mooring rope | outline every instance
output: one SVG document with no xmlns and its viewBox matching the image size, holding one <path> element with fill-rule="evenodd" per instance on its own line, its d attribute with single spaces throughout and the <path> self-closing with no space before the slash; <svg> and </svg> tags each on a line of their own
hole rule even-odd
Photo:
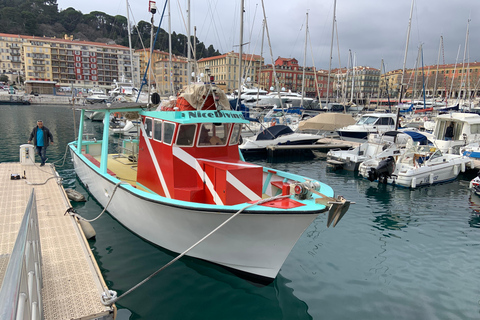
<svg viewBox="0 0 480 320">
<path fill-rule="evenodd" d="M 205 236 L 183 252 L 175 258 L 143 280 L 133 287 L 125 292 L 121 296 L 116 297 L 116 292 L 110 290 L 102 296 L 101 300 L 104 305 L 108 306 L 112 305 L 119 300 L 135 290 L 146 282 L 181 258 L 194 248 L 205 240 L 229 222 L 241 213 L 246 209 L 251 207 L 272 201 L 276 200 L 290 197 L 290 195 L 281 195 L 270 198 L 261 200 L 257 202 L 248 205 L 242 208 Z M 112 295 L 111 297 L 107 297 L 107 295 Z"/>
<path fill-rule="evenodd" d="M 70 213 L 79 219 L 87 222 L 92 222 L 100 218 L 107 209 L 112 200 L 115 193 L 117 189 L 121 184 L 125 184 L 124 182 L 120 181 L 115 186 L 108 202 L 101 213 L 96 217 L 93 219 L 86 219 L 74 212 L 70 212 Z"/>
</svg>

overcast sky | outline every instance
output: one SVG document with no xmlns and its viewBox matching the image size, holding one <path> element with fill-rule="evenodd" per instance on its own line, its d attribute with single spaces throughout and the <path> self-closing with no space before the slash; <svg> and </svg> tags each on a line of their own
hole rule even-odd
<svg viewBox="0 0 480 320">
<path fill-rule="evenodd" d="M 380 68 L 382 58 L 387 71 L 403 67 L 404 58 L 410 12 L 412 0 L 337 0 L 336 13 L 336 27 L 332 55 L 332 68 L 346 67 L 351 53 L 355 58 L 355 66 L 367 66 Z M 440 63 L 463 63 L 465 55 L 465 63 L 479 60 L 480 48 L 480 18 L 471 14 L 480 11 L 480 0 L 415 0 L 411 28 L 406 68 L 414 68 L 417 60 L 420 45 L 423 45 L 423 62 L 424 66 L 437 64 L 441 37 L 443 36 L 443 50 L 440 50 Z M 306 65 L 328 70 L 332 35 L 334 0 L 264 0 L 265 11 L 271 46 L 271 56 L 266 33 L 263 50 L 263 54 L 266 63 L 270 63 L 278 57 L 296 58 L 300 65 L 304 64 L 306 15 L 308 11 L 308 33 Z M 211 44 L 222 53 L 238 50 L 240 30 L 240 0 L 191 0 L 191 34 L 196 26 L 198 39 L 207 46 Z M 244 52 L 261 54 L 262 24 L 264 17 L 261 0 L 245 0 L 244 29 Z M 71 7 L 85 14 L 94 11 L 101 11 L 113 16 L 118 15 L 126 16 L 126 0 L 95 1 L 91 0 L 57 0 L 59 11 Z M 187 0 L 172 0 L 171 3 L 172 31 L 187 35 Z M 148 11 L 148 0 L 129 0 L 131 22 L 150 21 L 151 15 Z M 158 11 L 154 23 L 158 27 L 165 1 L 157 0 Z M 160 27 L 168 31 L 168 9 Z M 465 48 L 467 28 L 469 19 L 469 38 L 466 53 Z"/>
</svg>

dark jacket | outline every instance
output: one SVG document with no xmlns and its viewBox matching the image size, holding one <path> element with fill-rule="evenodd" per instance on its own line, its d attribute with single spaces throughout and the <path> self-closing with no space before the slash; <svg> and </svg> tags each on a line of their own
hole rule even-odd
<svg viewBox="0 0 480 320">
<path fill-rule="evenodd" d="M 453 126 L 450 126 L 446 128 L 445 138 L 446 137 L 452 138 L 454 134 L 454 130 Z"/>
<path fill-rule="evenodd" d="M 43 132 L 43 136 L 44 144 L 45 147 L 49 146 L 50 142 L 54 142 L 53 140 L 53 136 L 50 131 L 47 127 L 43 126 L 42 128 Z M 30 135 L 29 141 L 32 141 L 34 146 L 37 146 L 37 141 L 36 137 L 38 128 L 38 126 L 35 126 L 32 131 Z"/>
</svg>

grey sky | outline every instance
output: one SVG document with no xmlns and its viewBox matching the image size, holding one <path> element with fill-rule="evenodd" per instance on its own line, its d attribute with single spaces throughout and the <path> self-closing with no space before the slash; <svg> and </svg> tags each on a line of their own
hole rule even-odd
<svg viewBox="0 0 480 320">
<path fill-rule="evenodd" d="M 338 42 L 335 34 L 332 58 L 332 68 L 348 66 L 349 50 L 356 56 L 356 65 L 368 66 L 379 68 L 383 58 L 386 70 L 402 68 L 404 56 L 411 0 L 337 0 L 336 16 L 338 35 Z M 470 18 L 469 37 L 465 63 L 479 60 L 480 46 L 480 19 L 472 14 L 480 11 L 480 0 L 415 0 L 406 68 L 414 68 L 419 46 L 423 45 L 423 65 L 436 65 L 442 35 L 444 51 L 440 55 L 440 63 L 455 63 L 458 54 L 458 63 L 463 63 L 467 24 Z M 309 12 L 309 40 L 307 44 L 306 66 L 315 66 L 320 69 L 328 69 L 330 52 L 334 0 L 264 0 L 273 57 L 297 58 L 301 66 L 304 62 L 306 12 Z M 238 49 L 239 36 L 240 0 L 191 0 L 191 32 L 193 36 L 193 26 L 197 27 L 197 37 L 207 46 L 211 44 L 222 53 Z M 244 33 L 244 52 L 260 54 L 261 44 L 263 12 L 261 0 L 245 0 Z M 126 15 L 126 0 L 93 1 L 57 0 L 59 9 L 74 8 L 84 13 L 100 11 L 113 15 Z M 175 0 L 171 2 L 172 24 L 172 31 L 186 34 L 186 16 L 187 0 Z M 151 15 L 148 11 L 148 0 L 128 0 L 132 13 L 130 17 L 133 23 L 141 20 L 150 21 Z M 157 0 L 158 12 L 155 16 L 155 25 L 158 26 L 164 4 L 164 0 Z M 272 62 L 266 34 L 263 53 L 266 63 Z M 168 20 L 166 16 L 160 26 L 168 31 Z"/>
</svg>

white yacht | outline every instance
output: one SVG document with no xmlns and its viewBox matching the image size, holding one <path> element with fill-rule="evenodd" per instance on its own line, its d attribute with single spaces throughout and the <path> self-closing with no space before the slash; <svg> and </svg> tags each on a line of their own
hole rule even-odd
<svg viewBox="0 0 480 320">
<path fill-rule="evenodd" d="M 396 114 L 390 113 L 370 113 L 362 115 L 360 119 L 354 124 L 337 130 L 337 132 L 342 139 L 360 142 L 364 142 L 367 138 L 370 133 L 383 133 L 383 132 L 395 130 Z"/>
</svg>

